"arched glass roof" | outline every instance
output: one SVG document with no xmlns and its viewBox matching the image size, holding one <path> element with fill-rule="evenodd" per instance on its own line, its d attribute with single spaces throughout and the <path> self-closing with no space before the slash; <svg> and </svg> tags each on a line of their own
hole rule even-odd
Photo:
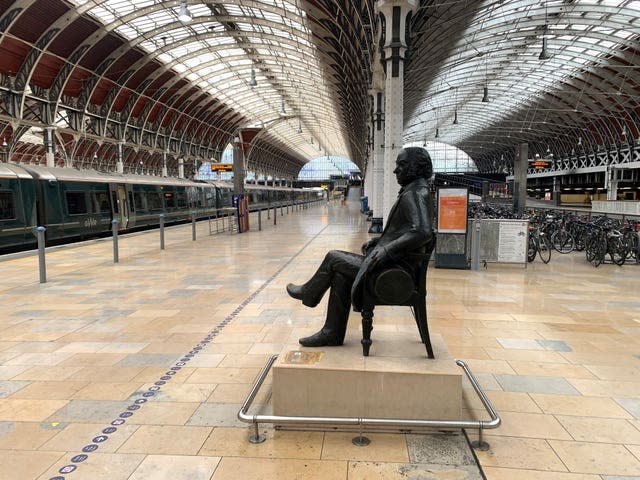
<svg viewBox="0 0 640 480">
<path fill-rule="evenodd" d="M 329 180 L 332 175 L 339 175 L 345 177 L 351 177 L 352 173 L 360 173 L 360 169 L 352 162 L 348 159 L 334 156 L 322 156 L 312 160 L 305 165 L 299 173 L 298 180 Z"/>
<path fill-rule="evenodd" d="M 421 147 L 426 149 L 432 161 L 433 169 L 434 173 L 456 173 L 477 172 L 478 170 L 472 158 L 463 151 L 454 146 L 449 145 L 438 141 L 428 141 L 423 143 L 415 142 L 405 145 L 405 147 Z"/>
<path fill-rule="evenodd" d="M 247 0 L 206 3 L 189 1 L 184 8 L 177 2 L 158 2 L 154 0 L 73 0 L 79 9 L 98 19 L 109 30 L 113 30 L 167 65 L 232 109 L 252 120 L 242 127 L 268 127 L 267 137 L 305 159 L 316 155 L 319 147 L 323 153 L 349 156 L 349 151 L 343 130 L 336 120 L 339 116 L 319 60 L 319 52 L 312 41 L 307 16 L 297 1 L 277 0 Z M 180 16 L 181 7 L 186 9 L 192 19 L 184 22 Z"/>
</svg>

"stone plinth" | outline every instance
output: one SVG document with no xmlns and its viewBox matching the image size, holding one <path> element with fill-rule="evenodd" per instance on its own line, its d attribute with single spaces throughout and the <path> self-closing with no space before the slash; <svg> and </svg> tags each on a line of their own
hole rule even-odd
<svg viewBox="0 0 640 480">
<path fill-rule="evenodd" d="M 274 415 L 417 419 L 442 420 L 456 420 L 461 418 L 462 388 L 462 372 L 450 355 L 440 335 L 431 335 L 436 360 L 427 359 L 425 349 L 415 335 L 385 332 L 373 343 L 370 357 L 363 357 L 361 346 L 353 337 L 342 347 L 305 348 L 295 344 L 285 348 L 273 366 L 273 411 Z"/>
</svg>

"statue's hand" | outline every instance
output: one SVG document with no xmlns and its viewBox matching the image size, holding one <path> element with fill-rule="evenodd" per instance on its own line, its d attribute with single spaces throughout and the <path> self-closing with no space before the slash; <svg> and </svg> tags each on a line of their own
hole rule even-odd
<svg viewBox="0 0 640 480">
<path fill-rule="evenodd" d="M 363 255 L 367 256 L 375 246 L 379 240 L 376 238 L 366 242 L 362 245 L 361 250 Z"/>
<path fill-rule="evenodd" d="M 376 246 L 371 252 L 368 256 L 368 259 L 370 259 L 367 270 L 370 271 L 380 264 L 385 263 L 389 259 L 389 255 L 384 247 L 378 247 Z"/>
</svg>

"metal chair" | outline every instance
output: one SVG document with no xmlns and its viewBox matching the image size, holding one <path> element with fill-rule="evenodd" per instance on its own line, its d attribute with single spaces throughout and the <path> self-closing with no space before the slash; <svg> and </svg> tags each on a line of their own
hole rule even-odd
<svg viewBox="0 0 640 480">
<path fill-rule="evenodd" d="M 390 305 L 410 306 L 422 341 L 425 345 L 428 358 L 433 359 L 434 355 L 429 335 L 426 308 L 426 276 L 431 252 L 424 254 L 414 254 L 420 263 L 414 275 L 399 267 L 388 268 L 381 271 L 369 278 L 365 279 L 365 286 L 363 294 L 363 306 L 361 312 L 363 337 L 361 341 L 364 356 L 369 356 L 370 347 L 372 343 L 371 336 L 373 325 L 373 313 L 375 306 Z"/>
</svg>

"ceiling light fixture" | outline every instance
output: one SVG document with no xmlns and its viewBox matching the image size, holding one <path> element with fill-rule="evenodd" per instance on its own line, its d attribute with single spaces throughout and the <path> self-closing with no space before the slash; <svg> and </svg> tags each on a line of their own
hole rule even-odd
<svg viewBox="0 0 640 480">
<path fill-rule="evenodd" d="M 458 118 L 457 107 L 454 112 L 454 116 L 453 125 L 457 125 L 458 123 Z"/>
<path fill-rule="evenodd" d="M 545 1 L 545 20 L 543 34 L 542 45 L 542 49 L 540 53 L 538 58 L 542 61 L 550 59 L 552 57 L 548 54 L 547 47 L 547 27 L 548 29 L 547 20 L 547 4 Z"/>
<path fill-rule="evenodd" d="M 436 127 L 435 138 L 439 138 L 439 129 L 437 128 Z"/>
<path fill-rule="evenodd" d="M 297 132 L 298 134 L 302 134 L 303 133 L 302 128 L 300 120 L 299 123 Z"/>
<path fill-rule="evenodd" d="M 252 87 L 253 87 L 257 86 L 257 82 L 256 78 L 255 69 L 253 68 L 251 68 L 251 74 L 249 82 L 249 86 Z"/>
<path fill-rule="evenodd" d="M 180 3 L 179 11 L 178 16 L 178 20 L 184 23 L 190 22 L 193 18 L 187 6 L 187 0 L 181 0 Z"/>
<path fill-rule="evenodd" d="M 282 101 L 281 106 L 281 115 L 286 115 L 285 103 L 283 99 Z"/>
<path fill-rule="evenodd" d="M 489 102 L 489 98 L 488 87 L 486 84 L 483 89 L 483 96 L 482 101 L 483 103 L 487 103 Z"/>
</svg>

